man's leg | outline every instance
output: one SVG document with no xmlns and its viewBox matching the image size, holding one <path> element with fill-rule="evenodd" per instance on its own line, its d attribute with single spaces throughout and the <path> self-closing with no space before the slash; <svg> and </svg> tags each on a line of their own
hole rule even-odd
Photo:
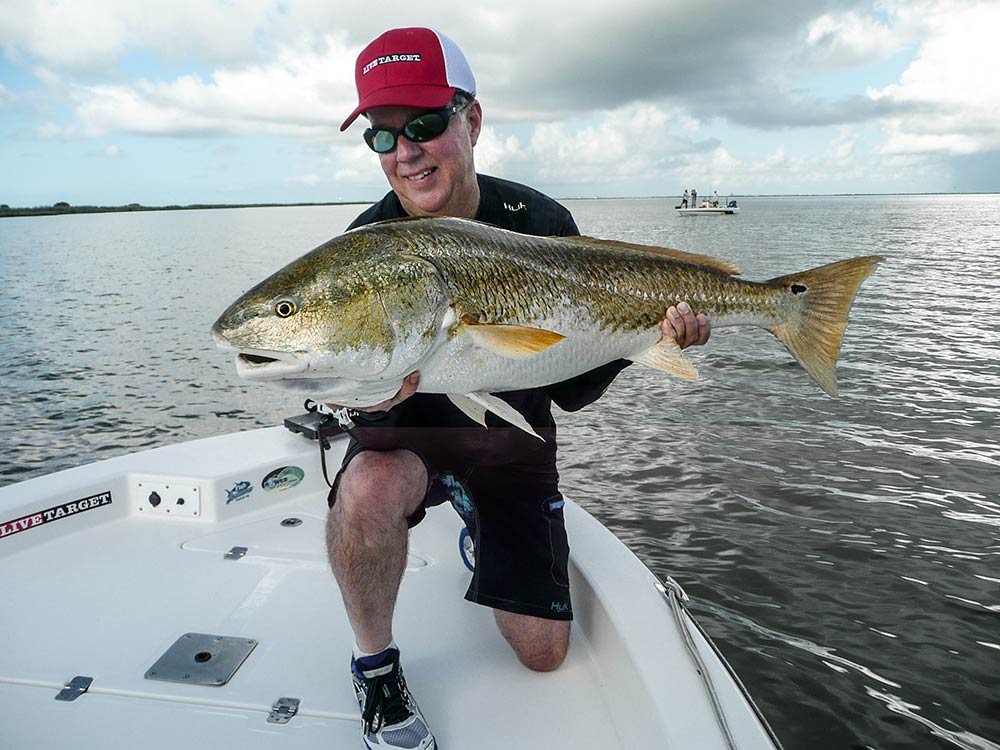
<svg viewBox="0 0 1000 750">
<path fill-rule="evenodd" d="M 495 620 L 502 634 L 514 650 L 522 664 L 535 671 L 551 671 L 557 669 L 563 662 L 568 650 L 571 622 L 564 620 L 552 620 L 494 609 Z"/>
<path fill-rule="evenodd" d="M 350 461 L 339 480 L 336 501 L 328 514 L 326 535 L 329 560 L 339 585 L 357 645 L 365 652 L 374 653 L 386 647 L 392 641 L 392 619 L 398 590 L 406 565 L 408 541 L 407 517 L 416 511 L 423 499 L 427 485 L 427 472 L 421 459 L 409 450 L 382 452 L 364 451 Z"/>
<path fill-rule="evenodd" d="M 535 671 L 553 671 L 561 665 L 567 654 L 572 616 L 568 575 L 569 548 L 564 521 L 564 501 L 558 490 L 558 477 L 553 458 L 551 462 L 527 464 L 480 465 L 462 477 L 460 499 L 452 496 L 451 501 L 465 521 L 475 544 L 475 570 L 465 599 L 492 608 L 498 628 L 523 665 Z"/>
<path fill-rule="evenodd" d="M 437 744 L 405 681 L 392 634 L 392 621 L 398 590 L 406 565 L 408 541 L 408 519 L 421 507 L 427 486 L 427 473 L 421 460 L 413 452 L 399 450 L 387 452 L 363 451 L 352 457 L 335 482 L 335 496 L 327 520 L 327 545 L 330 564 L 337 578 L 358 649 L 351 661 L 351 673 L 361 713 L 363 746 L 375 750 L 434 750 Z"/>
</svg>

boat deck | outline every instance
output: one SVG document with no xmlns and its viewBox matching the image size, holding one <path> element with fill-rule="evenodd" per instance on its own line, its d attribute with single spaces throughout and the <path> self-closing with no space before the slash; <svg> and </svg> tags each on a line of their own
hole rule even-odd
<svg viewBox="0 0 1000 750">
<path fill-rule="evenodd" d="M 14 748 L 205 747 L 223 742 L 242 748 L 360 748 L 360 718 L 348 671 L 353 638 L 324 551 L 325 488 L 315 443 L 276 427 L 145 451 L 0 489 L 0 561 L 5 572 L 2 624 L 8 646 L 0 654 L 0 697 L 9 712 L 0 729 L 0 746 Z M 520 665 L 494 626 L 491 611 L 462 599 L 471 576 L 458 555 L 459 518 L 449 507 L 434 508 L 412 533 L 410 557 L 398 601 L 395 631 L 409 683 L 442 748 L 725 748 L 726 739 L 686 637 L 706 664 L 737 747 L 773 748 L 767 733 L 707 641 L 655 589 L 656 580 L 620 542 L 578 506 L 567 504 L 576 618 L 568 661 L 555 673 L 536 674 Z M 173 643 L 190 632 L 257 642 L 228 683 L 204 685 L 148 679 L 147 673 Z M 262 480 L 289 465 L 303 469 L 305 479 L 281 491 L 265 491 Z M 273 706 L 281 697 L 300 700 L 298 712 L 284 725 L 267 721 Z M 55 698 L 76 675 L 93 679 L 89 689 L 70 702 Z M 328 453 L 328 465 L 339 466 L 342 440 Z M 242 558 L 226 558 L 237 547 L 247 548 Z M 148 500 L 155 490 L 162 500 L 155 508 Z"/>
</svg>

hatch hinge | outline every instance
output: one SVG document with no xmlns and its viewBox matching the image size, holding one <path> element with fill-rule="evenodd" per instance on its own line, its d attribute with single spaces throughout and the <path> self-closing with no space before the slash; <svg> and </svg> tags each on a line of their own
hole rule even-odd
<svg viewBox="0 0 1000 750">
<path fill-rule="evenodd" d="M 286 697 L 282 697 L 275 702 L 267 719 L 268 723 L 284 724 L 288 723 L 293 716 L 297 713 L 300 703 L 300 699 Z"/>
<path fill-rule="evenodd" d="M 81 695 L 87 692 L 93 681 L 92 677 L 78 675 L 71 679 L 55 697 L 56 700 L 65 701 L 74 701 Z"/>
</svg>

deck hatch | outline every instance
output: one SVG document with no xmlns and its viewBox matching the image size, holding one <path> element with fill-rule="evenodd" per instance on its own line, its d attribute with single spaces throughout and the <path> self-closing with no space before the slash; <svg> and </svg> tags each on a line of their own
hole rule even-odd
<svg viewBox="0 0 1000 750">
<path fill-rule="evenodd" d="M 187 633 L 176 641 L 145 674 L 145 679 L 213 686 L 222 686 L 228 682 L 258 644 L 255 639 L 196 633 Z"/>
</svg>

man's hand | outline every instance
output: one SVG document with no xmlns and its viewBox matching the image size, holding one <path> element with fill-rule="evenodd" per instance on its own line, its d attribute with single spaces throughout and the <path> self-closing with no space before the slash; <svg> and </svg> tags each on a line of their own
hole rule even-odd
<svg viewBox="0 0 1000 750">
<path fill-rule="evenodd" d="M 356 410 L 366 412 L 387 411 L 411 396 L 416 392 L 420 377 L 419 372 L 415 371 L 406 377 L 403 382 L 399 391 L 392 398 L 370 407 L 357 407 Z M 340 409 L 339 405 L 333 404 L 326 404 L 333 409 Z"/>
<path fill-rule="evenodd" d="M 662 335 L 674 338 L 682 350 L 693 345 L 703 345 L 709 340 L 711 329 L 707 316 L 703 313 L 695 315 L 688 304 L 682 301 L 676 306 L 672 306 L 667 309 L 665 317 L 661 324 Z"/>
</svg>

